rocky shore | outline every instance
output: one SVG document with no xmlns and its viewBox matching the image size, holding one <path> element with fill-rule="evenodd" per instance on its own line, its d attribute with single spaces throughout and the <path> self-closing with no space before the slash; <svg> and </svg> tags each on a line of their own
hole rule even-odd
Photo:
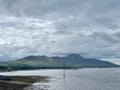
<svg viewBox="0 0 120 90">
<path fill-rule="evenodd" d="M 32 85 L 33 83 L 38 82 L 48 82 L 48 77 L 40 76 L 0 76 L 0 90 L 24 90 L 24 88 L 25 88 Z"/>
</svg>

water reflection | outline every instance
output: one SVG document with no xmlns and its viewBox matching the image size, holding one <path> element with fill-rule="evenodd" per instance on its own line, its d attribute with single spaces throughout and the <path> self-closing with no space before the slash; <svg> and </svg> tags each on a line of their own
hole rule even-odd
<svg viewBox="0 0 120 90">
<path fill-rule="evenodd" d="M 66 70 L 66 78 L 64 82 L 63 75 L 63 71 L 61 70 L 42 70 L 26 71 L 19 71 L 15 73 L 14 72 L 0 73 L 1 76 L 1 74 L 3 75 L 7 74 L 12 75 L 34 75 L 47 76 L 51 77 L 50 80 L 51 81 L 47 83 L 43 83 L 39 82 L 33 84 L 33 85 L 27 88 L 32 88 L 31 90 L 40 90 L 40 88 L 43 88 L 43 90 L 119 90 L 120 88 L 120 68 L 100 68 L 102 69 L 98 68 L 89 68 L 85 69 L 71 70 Z M 27 89 L 29 90 L 31 89 Z"/>
</svg>

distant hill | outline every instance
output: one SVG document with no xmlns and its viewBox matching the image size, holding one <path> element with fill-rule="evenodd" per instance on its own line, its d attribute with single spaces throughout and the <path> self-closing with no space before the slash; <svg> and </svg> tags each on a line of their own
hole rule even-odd
<svg viewBox="0 0 120 90">
<path fill-rule="evenodd" d="M 42 69 L 61 68 L 80 68 L 95 67 L 117 67 L 118 65 L 111 63 L 107 61 L 104 61 L 92 58 L 85 58 L 81 56 L 78 54 L 70 54 L 65 57 L 61 57 L 57 56 L 53 57 L 41 56 L 28 56 L 17 60 L 11 61 L 3 62 L 0 64 L 2 68 L 6 68 L 6 67 L 10 69 L 39 69 L 43 68 Z"/>
</svg>

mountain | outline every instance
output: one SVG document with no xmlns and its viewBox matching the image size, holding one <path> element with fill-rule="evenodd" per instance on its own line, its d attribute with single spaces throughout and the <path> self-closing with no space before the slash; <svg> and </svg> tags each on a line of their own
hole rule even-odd
<svg viewBox="0 0 120 90">
<path fill-rule="evenodd" d="M 107 61 L 104 61 L 92 58 L 85 58 L 81 56 L 78 54 L 70 54 L 64 57 L 54 56 L 55 57 L 39 56 L 29 56 L 16 60 L 12 61 L 8 61 L 0 64 L 3 68 L 8 67 L 10 69 L 38 69 L 42 68 L 46 69 L 55 68 L 79 68 L 94 67 L 117 67 L 118 65 L 111 63 Z"/>
</svg>

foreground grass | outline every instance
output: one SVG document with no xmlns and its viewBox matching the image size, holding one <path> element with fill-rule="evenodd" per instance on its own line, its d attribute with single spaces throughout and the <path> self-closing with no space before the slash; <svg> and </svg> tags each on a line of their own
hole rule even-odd
<svg viewBox="0 0 120 90">
<path fill-rule="evenodd" d="M 33 83 L 38 82 L 48 82 L 48 77 L 40 76 L 0 76 L 0 90 L 24 90 L 24 88 L 32 85 Z"/>
</svg>

